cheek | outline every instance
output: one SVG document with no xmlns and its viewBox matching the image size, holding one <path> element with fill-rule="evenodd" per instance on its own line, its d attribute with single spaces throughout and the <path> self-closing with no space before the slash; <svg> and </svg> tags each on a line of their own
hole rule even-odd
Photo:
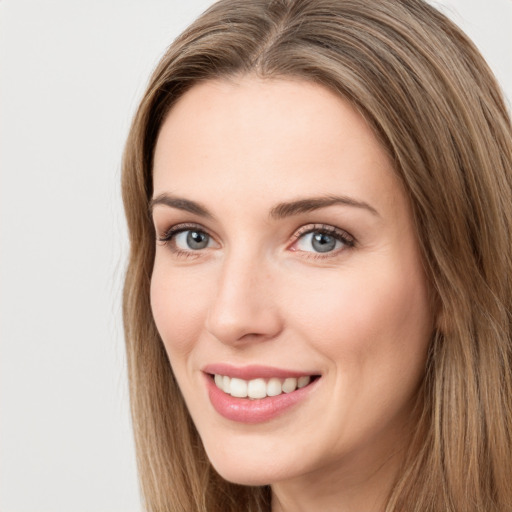
<svg viewBox="0 0 512 512">
<path fill-rule="evenodd" d="M 319 351 L 326 355 L 336 364 L 342 361 L 345 368 L 349 365 L 368 372 L 372 361 L 377 368 L 371 368 L 371 372 L 382 371 L 390 366 L 401 365 L 407 360 L 417 366 L 423 363 L 432 327 L 426 283 L 422 273 L 415 268 L 408 271 L 391 264 L 386 265 L 380 261 L 381 265 L 374 265 L 356 271 L 352 269 L 340 273 L 315 285 L 311 283 L 306 287 L 296 291 L 292 309 L 296 312 L 296 322 L 301 324 L 303 330 Z"/>
<path fill-rule="evenodd" d="M 207 299 L 204 288 L 199 284 L 202 280 L 190 273 L 176 271 L 172 273 L 156 259 L 151 282 L 151 306 L 155 323 L 169 355 L 172 361 L 189 353 L 198 337 L 201 327 L 204 323 L 204 314 Z"/>
</svg>

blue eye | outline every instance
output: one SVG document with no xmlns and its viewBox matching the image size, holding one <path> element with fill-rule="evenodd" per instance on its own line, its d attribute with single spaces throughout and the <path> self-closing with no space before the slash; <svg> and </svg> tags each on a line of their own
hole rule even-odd
<svg viewBox="0 0 512 512">
<path fill-rule="evenodd" d="M 175 234 L 172 238 L 176 247 L 181 250 L 191 250 L 195 251 L 207 248 L 207 247 L 211 246 L 211 237 L 206 233 L 202 231 L 190 229 L 181 231 Z"/>
<path fill-rule="evenodd" d="M 331 235 L 317 231 L 313 232 L 307 233 L 298 240 L 297 247 L 299 250 L 303 251 L 323 253 L 330 252 L 343 246 L 342 242 Z"/>
<path fill-rule="evenodd" d="M 217 246 L 215 240 L 204 230 L 200 226 L 182 224 L 173 226 L 157 239 L 168 246 L 171 251 L 178 255 L 192 255 L 208 248 Z"/>
<path fill-rule="evenodd" d="M 320 227 L 310 227 L 310 229 L 297 235 L 297 241 L 294 245 L 294 250 L 312 253 L 324 254 L 338 251 L 344 248 L 354 247 L 354 241 L 352 237 L 343 231 L 333 227 L 327 226 Z"/>
</svg>

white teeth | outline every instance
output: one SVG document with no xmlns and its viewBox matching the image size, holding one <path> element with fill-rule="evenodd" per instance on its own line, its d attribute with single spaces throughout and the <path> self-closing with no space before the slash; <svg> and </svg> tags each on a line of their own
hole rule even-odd
<svg viewBox="0 0 512 512">
<path fill-rule="evenodd" d="M 297 382 L 297 386 L 299 389 L 306 386 L 310 383 L 311 379 L 310 376 L 302 376 L 300 377 L 299 377 Z"/>
<path fill-rule="evenodd" d="M 247 393 L 250 398 L 256 399 L 263 398 L 267 396 L 266 389 L 266 384 L 264 379 L 258 378 L 259 379 L 254 379 L 248 382 L 248 391 Z"/>
<path fill-rule="evenodd" d="M 288 393 L 295 391 L 297 387 L 297 379 L 295 378 L 286 378 L 282 386 L 282 388 L 283 392 Z"/>
<path fill-rule="evenodd" d="M 214 381 L 217 387 L 226 393 L 234 397 L 242 398 L 259 399 L 267 397 L 277 396 L 283 393 L 290 393 L 306 386 L 311 382 L 311 376 L 302 376 L 298 378 L 291 377 L 283 380 L 278 378 L 271 378 L 267 381 L 262 378 L 258 378 L 248 381 L 247 380 L 214 374 Z"/>
<path fill-rule="evenodd" d="M 232 378 L 230 384 L 230 394 L 235 397 L 244 398 L 248 396 L 248 386 L 247 381 L 240 379 L 236 378 Z"/>
<path fill-rule="evenodd" d="M 282 392 L 282 385 L 280 380 L 276 378 L 272 378 L 268 381 L 267 386 L 266 394 L 269 396 L 276 396 L 281 394 Z"/>
<path fill-rule="evenodd" d="M 223 376 L 223 379 L 222 388 L 225 393 L 230 394 L 230 381 L 231 381 L 230 377 L 226 376 Z"/>
</svg>

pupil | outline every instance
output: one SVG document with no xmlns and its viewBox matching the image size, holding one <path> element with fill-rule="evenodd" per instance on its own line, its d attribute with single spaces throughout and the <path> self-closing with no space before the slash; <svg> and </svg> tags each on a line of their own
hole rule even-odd
<svg viewBox="0 0 512 512">
<path fill-rule="evenodd" d="M 187 245 L 192 249 L 197 250 L 205 248 L 208 244 L 209 238 L 207 234 L 202 232 L 190 231 L 187 236 Z"/>
<path fill-rule="evenodd" d="M 332 236 L 317 232 L 313 234 L 312 241 L 312 245 L 314 249 L 318 252 L 327 252 L 332 251 L 335 247 L 336 243 L 336 239 Z"/>
</svg>

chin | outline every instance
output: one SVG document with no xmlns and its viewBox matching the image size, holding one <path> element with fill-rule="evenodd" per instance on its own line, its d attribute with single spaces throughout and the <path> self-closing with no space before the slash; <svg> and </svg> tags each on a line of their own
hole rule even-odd
<svg viewBox="0 0 512 512">
<path fill-rule="evenodd" d="M 292 477 L 293 470 L 282 466 L 277 460 L 267 456 L 262 461 L 260 457 L 253 457 L 237 453 L 234 456 L 228 455 L 211 454 L 207 452 L 208 457 L 213 467 L 222 478 L 232 483 L 241 485 L 252 486 L 263 486 L 272 484 L 278 481 Z"/>
<path fill-rule="evenodd" d="M 231 468 L 227 469 L 223 467 L 217 467 L 213 465 L 214 468 L 223 479 L 231 483 L 240 485 L 253 487 L 270 485 L 274 480 L 267 475 L 263 474 L 255 474 L 245 470 L 238 470 Z"/>
</svg>

